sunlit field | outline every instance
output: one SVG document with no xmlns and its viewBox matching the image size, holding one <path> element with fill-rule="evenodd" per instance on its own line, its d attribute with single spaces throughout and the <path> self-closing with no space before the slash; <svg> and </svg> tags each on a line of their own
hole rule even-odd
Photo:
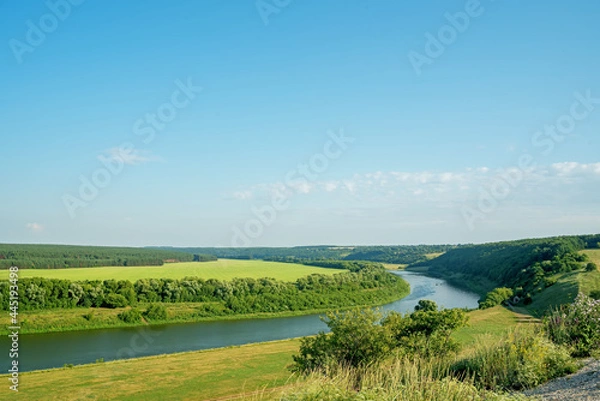
<svg viewBox="0 0 600 401">
<path fill-rule="evenodd" d="M 193 276 L 208 279 L 230 280 L 234 278 L 255 278 L 270 277 L 284 281 L 294 281 L 299 278 L 312 274 L 325 274 L 329 275 L 342 272 L 343 270 L 323 268 L 289 263 L 269 262 L 258 260 L 237 260 L 221 259 L 213 262 L 199 262 L 169 263 L 162 266 L 100 267 L 88 268 L 48 269 L 20 269 L 19 274 L 20 278 L 37 277 L 65 279 L 74 281 L 89 280 L 106 280 L 110 279 L 134 281 L 144 278 L 166 278 L 179 279 Z M 3 276 L 5 280 L 9 272 L 5 271 Z"/>
</svg>

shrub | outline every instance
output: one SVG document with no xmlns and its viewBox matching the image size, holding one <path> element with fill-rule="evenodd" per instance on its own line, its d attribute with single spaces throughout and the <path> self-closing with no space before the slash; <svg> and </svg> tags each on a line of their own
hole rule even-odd
<svg viewBox="0 0 600 401">
<path fill-rule="evenodd" d="M 552 311 L 548 317 L 544 319 L 544 326 L 550 337 L 555 343 L 569 347 L 574 356 L 583 357 L 588 356 L 595 350 L 600 349 L 600 300 L 595 300 L 580 293 L 572 304 L 562 306 L 557 310 Z"/>
<path fill-rule="evenodd" d="M 482 302 L 480 302 L 480 308 L 483 309 L 490 308 L 499 305 L 508 300 L 514 295 L 513 290 L 509 288 L 501 287 L 503 288 L 497 288 L 487 294 L 485 300 Z"/>
<path fill-rule="evenodd" d="M 126 323 L 137 323 L 141 321 L 142 316 L 139 310 L 135 309 L 129 309 L 122 312 L 117 315 L 120 320 Z"/>
<path fill-rule="evenodd" d="M 459 344 L 451 338 L 452 332 L 466 325 L 468 318 L 464 310 L 457 309 L 439 311 L 433 310 L 426 311 L 420 310 L 405 316 L 392 312 L 381 322 L 385 328 L 389 330 L 393 341 L 392 346 L 398 353 L 408 356 L 435 357 L 441 357 L 455 353 L 459 350 Z"/>
<path fill-rule="evenodd" d="M 381 314 L 370 309 L 363 310 L 353 310 L 345 312 L 330 312 L 324 320 L 330 329 L 332 334 L 320 333 L 315 337 L 301 339 L 300 354 L 293 356 L 294 364 L 291 371 L 306 373 L 313 371 L 326 369 L 332 363 L 354 368 L 364 367 L 380 360 L 390 352 L 391 341 L 389 334 L 381 325 L 377 324 L 381 319 Z"/>
<path fill-rule="evenodd" d="M 413 310 L 418 311 L 426 311 L 424 312 L 431 311 L 437 311 L 438 307 L 436 303 L 433 301 L 425 299 L 421 300 L 420 299 L 418 303 Z"/>
<path fill-rule="evenodd" d="M 156 304 L 151 304 L 143 313 L 143 315 L 146 319 L 151 320 L 166 320 L 167 318 L 167 310 L 165 306 L 161 304 L 158 304 L 154 303 Z"/>
<path fill-rule="evenodd" d="M 110 308 L 117 308 L 124 307 L 128 305 L 127 299 L 123 296 L 119 294 L 111 293 L 105 297 L 103 306 Z"/>
<path fill-rule="evenodd" d="M 450 369 L 457 378 L 471 378 L 478 387 L 493 390 L 519 390 L 532 388 L 550 380 L 576 371 L 578 367 L 575 361 L 571 358 L 567 349 L 553 343 L 539 331 L 530 328 L 517 330 L 510 333 L 508 338 L 496 344 L 483 344 L 478 347 L 472 356 L 456 362 Z"/>
<path fill-rule="evenodd" d="M 586 271 L 589 272 L 597 271 L 598 268 L 596 264 L 592 262 L 591 262 L 586 265 Z"/>
</svg>

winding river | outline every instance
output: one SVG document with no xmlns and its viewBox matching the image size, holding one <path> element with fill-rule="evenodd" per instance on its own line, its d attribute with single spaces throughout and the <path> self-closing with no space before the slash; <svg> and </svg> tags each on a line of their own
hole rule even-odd
<svg viewBox="0 0 600 401">
<path fill-rule="evenodd" d="M 317 315 L 280 318 L 193 323 L 135 328 L 124 328 L 56 333 L 23 335 L 20 337 L 19 352 L 19 371 L 27 371 L 59 367 L 69 364 L 73 365 L 91 363 L 101 359 L 105 361 L 120 359 L 207 349 L 259 342 L 279 340 L 312 335 L 328 329 Z M 420 299 L 429 299 L 446 308 L 465 307 L 476 308 L 479 295 L 459 289 L 442 280 L 407 271 L 392 272 L 402 277 L 410 284 L 411 292 L 406 298 L 381 307 L 385 311 L 395 311 L 403 313 L 412 311 Z M 1 357 L 1 366 L 7 370 L 9 366 L 8 352 L 10 345 L 8 337 L 4 336 L 0 341 Z"/>
</svg>

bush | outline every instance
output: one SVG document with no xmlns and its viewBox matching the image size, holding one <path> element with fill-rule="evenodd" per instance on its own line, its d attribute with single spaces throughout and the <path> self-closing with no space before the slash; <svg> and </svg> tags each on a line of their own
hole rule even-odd
<svg viewBox="0 0 600 401">
<path fill-rule="evenodd" d="M 111 293 L 105 297 L 103 306 L 110 308 L 117 308 L 124 307 L 128 305 L 127 299 L 123 296 L 119 294 L 117 294 Z"/>
<path fill-rule="evenodd" d="M 141 321 L 142 315 L 139 310 L 135 309 L 129 309 L 122 312 L 117 315 L 120 320 L 126 323 L 137 323 Z"/>
<path fill-rule="evenodd" d="M 600 300 L 595 300 L 580 293 L 573 304 L 561 306 L 558 310 L 552 311 L 548 317 L 544 319 L 544 326 L 550 337 L 555 343 L 569 347 L 574 356 L 583 357 L 588 356 L 595 350 L 600 349 Z"/>
<path fill-rule="evenodd" d="M 468 318 L 465 312 L 459 309 L 451 309 L 442 311 L 430 310 L 426 311 L 420 310 L 405 316 L 392 312 L 383 320 L 382 325 L 389 330 L 393 341 L 392 346 L 398 353 L 406 356 L 435 357 L 443 357 L 455 353 L 459 350 L 459 344 L 451 338 L 451 334 L 457 329 L 466 325 Z"/>
<path fill-rule="evenodd" d="M 381 314 L 370 309 L 328 313 L 324 320 L 330 329 L 332 334 L 319 333 L 316 337 L 305 338 L 301 340 L 300 355 L 293 355 L 294 364 L 291 371 L 306 373 L 319 370 L 323 371 L 333 364 L 355 368 L 365 367 L 382 359 L 390 350 L 391 342 L 389 334 L 381 325 L 377 324 L 381 319 Z"/>
<path fill-rule="evenodd" d="M 493 307 L 501 304 L 510 299 L 514 294 L 512 289 L 503 287 L 504 288 L 497 288 L 487 294 L 485 300 L 482 302 L 480 302 L 480 308 L 485 309 Z"/>
<path fill-rule="evenodd" d="M 478 387 L 497 391 L 530 389 L 550 380 L 576 371 L 578 367 L 566 348 L 554 344 L 542 333 L 533 329 L 522 329 L 511 332 L 508 338 L 497 344 L 481 344 L 471 357 L 456 362 L 450 369 L 457 378 L 471 378 Z"/>
<path fill-rule="evenodd" d="M 166 320 L 167 318 L 167 310 L 165 306 L 161 304 L 151 304 L 143 313 L 143 315 L 146 319 L 151 320 Z"/>
<path fill-rule="evenodd" d="M 425 311 L 423 312 L 431 311 L 435 311 L 439 310 L 437 304 L 433 301 L 425 299 L 421 300 L 420 299 L 418 303 L 413 310 L 418 311 Z"/>
<path fill-rule="evenodd" d="M 591 272 L 599 270 L 596 264 L 592 262 L 591 262 L 586 265 L 586 269 L 584 269 L 588 272 Z"/>
</svg>

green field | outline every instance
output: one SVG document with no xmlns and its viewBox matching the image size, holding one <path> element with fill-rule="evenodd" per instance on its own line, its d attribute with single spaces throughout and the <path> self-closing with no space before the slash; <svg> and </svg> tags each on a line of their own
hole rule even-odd
<svg viewBox="0 0 600 401">
<path fill-rule="evenodd" d="M 144 278 L 166 278 L 179 279 L 193 276 L 207 279 L 211 278 L 226 281 L 236 278 L 255 278 L 270 277 L 284 281 L 293 281 L 311 274 L 333 274 L 342 272 L 344 270 L 323 268 L 298 264 L 261 261 L 263 260 L 235 260 L 221 259 L 213 262 L 195 262 L 171 263 L 161 266 L 101 267 L 57 269 L 20 269 L 19 274 L 20 278 L 37 277 L 67 279 L 72 281 L 93 280 L 106 280 L 110 279 L 135 281 Z M 8 271 L 4 271 L 4 279 L 8 278 Z"/>
<path fill-rule="evenodd" d="M 168 355 L 102 363 L 21 374 L 19 393 L 13 394 L 6 389 L 0 392 L 0 400 L 22 399 L 27 400 L 143 400 L 148 401 L 229 399 L 233 396 L 243 393 L 251 393 L 265 389 L 281 387 L 293 380 L 287 368 L 292 362 L 292 355 L 298 352 L 299 340 L 283 341 L 204 351 Z M 463 344 L 466 352 L 473 343 L 483 336 L 487 340 L 499 338 L 509 330 L 519 324 L 521 317 L 501 307 L 469 312 L 471 325 L 455 333 L 455 338 Z M 4 374 L 1 379 L 6 381 Z"/>
<path fill-rule="evenodd" d="M 591 250 L 586 250 L 582 252 L 586 254 L 587 254 L 591 262 L 593 262 L 597 265 L 600 266 L 600 249 L 589 249 Z"/>
</svg>

